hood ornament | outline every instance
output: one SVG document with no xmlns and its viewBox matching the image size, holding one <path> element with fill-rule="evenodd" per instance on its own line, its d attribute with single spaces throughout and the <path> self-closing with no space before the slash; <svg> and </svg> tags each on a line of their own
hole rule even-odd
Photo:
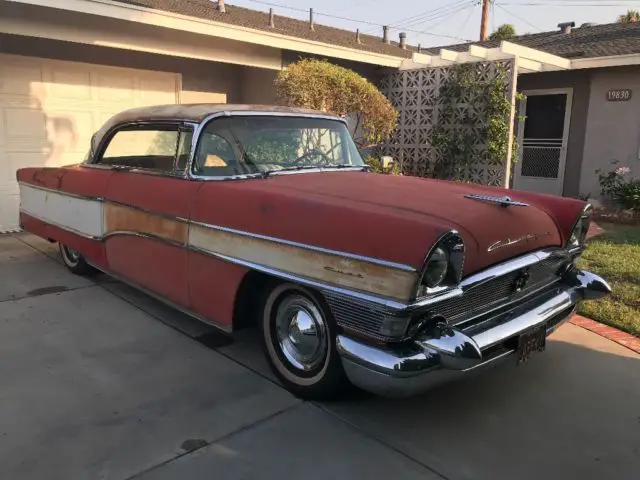
<svg viewBox="0 0 640 480">
<path fill-rule="evenodd" d="M 463 196 L 466 198 L 489 202 L 496 203 L 503 207 L 513 206 L 528 207 L 529 204 L 522 202 L 512 200 L 509 196 L 495 196 L 476 194 L 467 194 Z"/>
</svg>

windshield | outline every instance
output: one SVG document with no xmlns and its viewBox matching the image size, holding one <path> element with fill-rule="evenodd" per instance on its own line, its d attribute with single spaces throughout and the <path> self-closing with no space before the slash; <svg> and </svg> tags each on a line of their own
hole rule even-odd
<svg viewBox="0 0 640 480">
<path fill-rule="evenodd" d="M 259 116 L 234 116 L 215 119 L 206 125 L 199 140 L 192 170 L 194 174 L 204 176 L 228 176 L 252 174 L 266 174 L 281 171 L 315 168 L 361 168 L 365 165 L 344 123 L 337 120 L 297 117 Z"/>
</svg>

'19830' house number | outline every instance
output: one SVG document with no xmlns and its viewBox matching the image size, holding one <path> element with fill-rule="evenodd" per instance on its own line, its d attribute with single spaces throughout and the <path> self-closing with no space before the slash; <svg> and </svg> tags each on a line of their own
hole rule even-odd
<svg viewBox="0 0 640 480">
<path fill-rule="evenodd" d="M 615 89 L 607 91 L 607 101 L 627 101 L 631 99 L 632 93 L 631 89 Z"/>
</svg>

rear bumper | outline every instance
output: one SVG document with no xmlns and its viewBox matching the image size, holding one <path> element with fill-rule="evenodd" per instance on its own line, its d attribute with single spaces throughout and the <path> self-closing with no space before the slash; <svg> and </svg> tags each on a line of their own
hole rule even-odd
<svg viewBox="0 0 640 480">
<path fill-rule="evenodd" d="M 383 348 L 366 344 L 343 335 L 337 337 L 337 346 L 346 374 L 352 383 L 365 390 L 384 396 L 410 396 L 426 390 L 434 385 L 471 374 L 494 365 L 515 353 L 519 335 L 530 330 L 544 327 L 548 336 L 572 316 L 579 300 L 602 298 L 610 293 L 610 286 L 598 276 L 586 271 L 574 270 L 564 276 L 562 283 L 547 295 L 485 320 L 482 324 L 461 330 L 449 327 L 442 328 L 436 336 L 417 338 L 409 343 L 392 348 Z"/>
</svg>

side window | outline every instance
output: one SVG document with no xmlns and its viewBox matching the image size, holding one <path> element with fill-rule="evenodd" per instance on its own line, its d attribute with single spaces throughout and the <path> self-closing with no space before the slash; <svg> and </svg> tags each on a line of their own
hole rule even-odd
<svg viewBox="0 0 640 480">
<path fill-rule="evenodd" d="M 157 128 L 139 129 L 141 128 L 120 130 L 116 132 L 109 142 L 101 158 L 98 163 L 107 165 L 124 166 L 166 172 L 174 171 L 174 165 L 179 139 L 179 132 L 177 127 L 173 129 L 161 129 Z"/>
</svg>

